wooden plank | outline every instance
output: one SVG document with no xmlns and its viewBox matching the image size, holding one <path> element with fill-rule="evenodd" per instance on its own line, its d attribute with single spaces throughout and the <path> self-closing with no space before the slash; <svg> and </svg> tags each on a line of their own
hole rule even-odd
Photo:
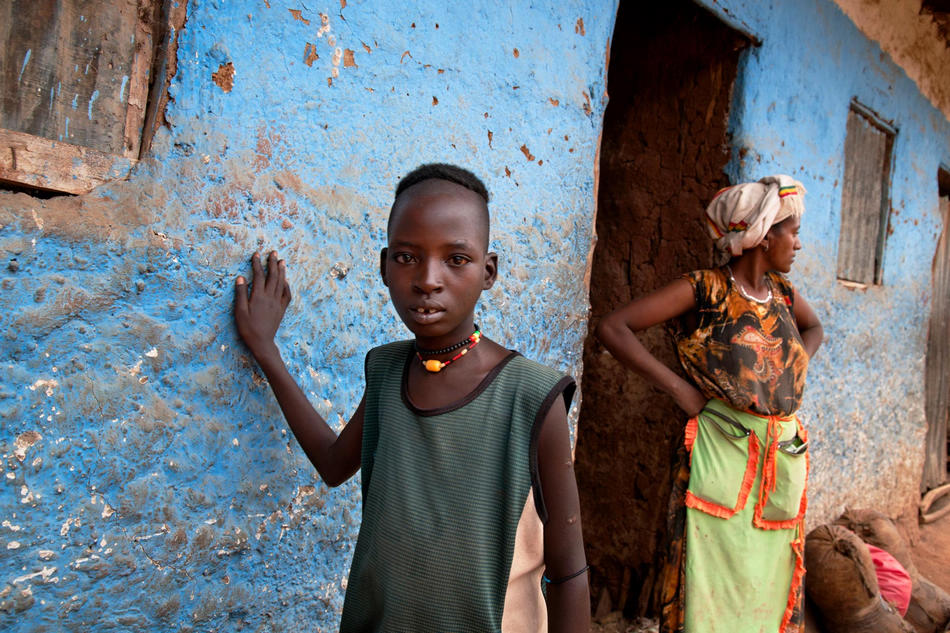
<svg viewBox="0 0 950 633">
<path fill-rule="evenodd" d="M 157 18 L 154 0 L 137 0 L 137 17 L 134 39 L 134 52 L 129 84 L 129 96 L 124 129 L 124 154 L 131 158 L 138 159 L 149 91 L 149 75 L 155 49 L 153 21 Z"/>
<path fill-rule="evenodd" d="M 889 227 L 890 205 L 890 189 L 892 158 L 892 151 L 894 140 L 894 134 L 886 131 L 883 134 L 883 147 L 881 151 L 881 171 L 879 175 L 880 189 L 880 196 L 878 214 L 878 234 L 875 251 L 874 266 L 874 283 L 879 284 L 883 283 L 883 263 L 887 236 Z M 868 210 L 873 213 L 873 208 Z"/>
<path fill-rule="evenodd" d="M 948 448 L 947 427 L 950 414 L 950 196 L 942 196 L 940 200 L 943 223 L 943 228 L 933 260 L 933 294 L 925 374 L 925 411 L 928 424 L 924 469 L 921 486 L 923 491 L 937 486 L 948 479 L 947 464 Z"/>
<path fill-rule="evenodd" d="M 143 44 L 136 31 L 139 23 L 138 0 L 9 0 L 3 3 L 6 11 L 0 20 L 0 45 L 5 53 L 0 60 L 0 128 L 27 133 L 47 139 L 90 148 L 106 154 L 126 154 L 129 104 L 137 98 L 141 109 L 142 83 L 146 83 L 150 51 L 146 61 L 138 59 L 137 51 Z"/>
<path fill-rule="evenodd" d="M 141 142 L 139 152 L 142 156 L 148 152 L 157 129 L 165 123 L 164 116 L 168 100 L 168 88 L 177 70 L 177 56 L 178 38 L 186 20 L 188 0 L 161 0 L 160 5 L 156 4 L 156 8 L 152 36 L 155 46 L 154 60 L 151 72 L 150 86 L 142 129 Z"/>
<path fill-rule="evenodd" d="M 19 183 L 39 188 L 78 194 L 87 193 L 100 184 L 126 177 L 136 161 L 125 156 L 104 153 L 96 150 L 63 142 L 53 141 L 33 135 L 15 131 L 0 129 L 0 180 Z"/>
</svg>

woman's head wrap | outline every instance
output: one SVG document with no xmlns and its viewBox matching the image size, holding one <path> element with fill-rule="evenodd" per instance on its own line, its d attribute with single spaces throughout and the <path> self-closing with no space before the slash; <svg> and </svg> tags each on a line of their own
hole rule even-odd
<svg viewBox="0 0 950 633">
<path fill-rule="evenodd" d="M 800 218 L 804 211 L 803 196 L 806 191 L 802 184 L 786 175 L 767 176 L 755 183 L 745 183 L 725 188 L 718 192 L 706 209 L 707 229 L 715 241 L 717 249 L 735 256 L 741 255 L 744 250 L 753 248 L 761 242 L 771 227 L 789 218 Z"/>
</svg>

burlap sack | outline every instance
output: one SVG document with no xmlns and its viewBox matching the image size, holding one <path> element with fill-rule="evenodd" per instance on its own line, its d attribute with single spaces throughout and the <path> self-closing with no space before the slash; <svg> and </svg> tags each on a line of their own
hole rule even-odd
<svg viewBox="0 0 950 633">
<path fill-rule="evenodd" d="M 921 575 L 913 561 L 909 546 L 900 534 L 894 522 L 885 515 L 874 510 L 862 510 L 848 509 L 836 523 L 852 530 L 864 541 L 885 550 L 901 563 L 911 576 L 913 584 L 910 604 L 904 618 L 913 625 L 917 633 L 942 633 L 946 628 L 950 628 L 950 595 Z"/>
<path fill-rule="evenodd" d="M 943 590 L 919 574 L 914 580 L 913 584 L 910 604 L 904 618 L 912 624 L 918 633 L 942 633 L 946 630 L 950 630 L 950 596 Z"/>
<path fill-rule="evenodd" d="M 894 557 L 907 571 L 914 581 L 920 573 L 914 562 L 908 545 L 898 530 L 895 523 L 887 516 L 875 510 L 865 509 L 848 509 L 835 523 L 846 527 L 859 536 L 864 542 L 869 543 L 886 551 Z"/>
<path fill-rule="evenodd" d="M 827 633 L 821 624 L 821 619 L 816 607 L 811 600 L 806 597 L 804 601 L 804 633 Z"/>
<path fill-rule="evenodd" d="M 805 564 L 807 572 L 805 587 L 808 596 L 819 609 L 824 629 L 838 633 L 914 633 L 913 629 L 888 605 L 880 597 L 874 566 L 866 546 L 860 538 L 845 527 L 834 525 L 822 525 L 810 532 L 806 539 L 805 552 Z"/>
</svg>

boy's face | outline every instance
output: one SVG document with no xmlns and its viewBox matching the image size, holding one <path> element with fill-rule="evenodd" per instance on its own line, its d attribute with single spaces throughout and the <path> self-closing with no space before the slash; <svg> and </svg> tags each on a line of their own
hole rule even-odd
<svg viewBox="0 0 950 633">
<path fill-rule="evenodd" d="M 485 222 L 484 201 L 476 194 L 457 184 L 441 180 L 426 180 L 410 187 L 398 197 L 392 211 L 387 248 L 382 249 L 380 256 L 380 269 L 383 282 L 389 289 L 392 302 L 399 316 L 417 338 L 426 340 L 426 348 L 444 347 L 455 343 L 472 333 L 475 307 L 482 290 L 492 287 L 497 273 L 497 254 L 487 252 L 488 237 Z"/>
</svg>

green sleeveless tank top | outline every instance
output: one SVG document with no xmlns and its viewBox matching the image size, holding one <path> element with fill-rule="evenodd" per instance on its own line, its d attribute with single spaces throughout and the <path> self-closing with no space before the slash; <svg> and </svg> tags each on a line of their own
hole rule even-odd
<svg viewBox="0 0 950 633">
<path fill-rule="evenodd" d="M 366 389 L 361 464 L 363 515 L 345 597 L 341 631 L 347 633 L 372 631 L 451 632 L 491 632 L 500 630 L 517 525 L 532 487 L 539 518 L 546 520 L 537 468 L 536 443 L 540 425 L 556 398 L 563 394 L 568 405 L 575 389 L 572 378 L 513 353 L 500 362 L 473 392 L 452 406 L 431 410 L 416 409 L 405 395 L 406 368 L 414 356 L 411 340 L 374 348 L 366 357 Z"/>
</svg>

